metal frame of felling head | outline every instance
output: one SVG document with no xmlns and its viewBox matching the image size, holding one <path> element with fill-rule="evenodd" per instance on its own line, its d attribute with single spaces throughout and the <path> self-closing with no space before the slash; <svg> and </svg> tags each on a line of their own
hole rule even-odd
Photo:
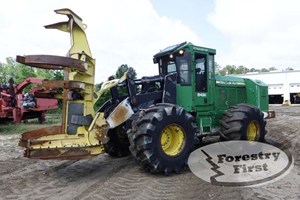
<svg viewBox="0 0 300 200">
<path fill-rule="evenodd" d="M 103 153 L 103 143 L 107 142 L 106 133 L 110 126 L 104 118 L 104 113 L 97 113 L 96 117 L 93 108 L 94 104 L 103 92 L 107 90 L 126 79 L 126 74 L 119 80 L 113 80 L 104 83 L 100 91 L 96 94 L 94 90 L 95 61 L 92 57 L 85 32 L 86 25 L 82 23 L 82 19 L 69 9 L 60 9 L 54 11 L 58 14 L 66 15 L 70 20 L 66 21 L 44 26 L 48 29 L 56 29 L 70 33 L 71 41 L 71 48 L 68 52 L 67 57 L 44 55 L 17 56 L 17 61 L 30 66 L 47 69 L 64 70 L 64 81 L 43 81 L 42 86 L 53 89 L 63 88 L 63 93 L 55 97 L 63 99 L 62 121 L 62 125 L 27 132 L 23 133 L 19 145 L 26 148 L 24 155 L 31 158 L 54 159 L 76 159 L 89 157 Z M 122 119 L 117 125 L 127 119 Z M 118 114 L 116 109 L 115 115 Z"/>
</svg>

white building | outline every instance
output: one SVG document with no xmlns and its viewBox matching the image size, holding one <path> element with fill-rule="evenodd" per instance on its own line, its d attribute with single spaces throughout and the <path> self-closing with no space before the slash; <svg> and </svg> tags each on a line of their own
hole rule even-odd
<svg viewBox="0 0 300 200">
<path fill-rule="evenodd" d="M 270 103 L 281 103 L 285 104 L 296 103 L 300 103 L 300 70 L 292 70 L 290 71 L 276 71 L 261 73 L 252 73 L 236 75 L 237 76 L 251 79 L 255 79 L 263 81 L 264 83 L 268 85 L 269 91 L 269 95 Z"/>
</svg>

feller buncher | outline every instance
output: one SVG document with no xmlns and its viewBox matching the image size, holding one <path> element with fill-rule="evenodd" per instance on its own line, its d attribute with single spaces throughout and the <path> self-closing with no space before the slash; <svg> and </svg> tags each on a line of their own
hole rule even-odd
<svg viewBox="0 0 300 200">
<path fill-rule="evenodd" d="M 55 126 L 23 133 L 19 145 L 25 148 L 24 156 L 29 158 L 50 159 L 76 159 L 89 158 L 106 152 L 112 156 L 124 156 L 131 153 L 140 165 L 153 173 L 179 173 L 186 164 L 190 153 L 206 136 L 218 135 L 221 141 L 226 140 L 240 140 L 263 141 L 266 133 L 265 127 L 266 123 L 265 118 L 273 118 L 275 113 L 268 110 L 268 88 L 263 82 L 249 79 L 228 76 L 224 77 L 215 75 L 215 50 L 194 45 L 186 42 L 168 47 L 154 55 L 153 61 L 158 64 L 159 75 L 134 80 L 130 71 L 125 73 L 120 79 L 115 79 L 104 82 L 100 90 L 96 93 L 94 87 L 95 63 L 90 50 L 85 32 L 86 25 L 84 25 L 81 18 L 69 9 L 61 9 L 54 12 L 68 16 L 68 21 L 45 26 L 46 28 L 55 29 L 70 33 L 71 41 L 71 47 L 66 57 L 47 55 L 37 55 L 17 56 L 17 61 L 30 66 L 48 69 L 59 69 L 64 71 L 64 81 L 45 80 L 42 84 L 45 88 L 58 89 L 63 89 L 62 95 L 55 93 L 53 97 L 63 99 L 62 122 L 61 126 Z M 102 105 L 100 109 L 95 113 L 93 107 L 102 94 L 109 90 L 111 94 L 111 99 Z M 126 89 L 127 93 L 120 92 L 121 88 Z"/>
</svg>

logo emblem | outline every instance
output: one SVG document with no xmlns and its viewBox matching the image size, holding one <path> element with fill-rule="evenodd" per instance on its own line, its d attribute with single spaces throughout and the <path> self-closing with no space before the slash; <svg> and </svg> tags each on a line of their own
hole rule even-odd
<svg viewBox="0 0 300 200">
<path fill-rule="evenodd" d="M 292 169 L 293 163 L 293 158 L 290 152 L 286 149 L 276 147 L 269 144 L 250 141 L 228 141 L 226 142 L 214 143 L 200 148 L 191 153 L 188 162 L 189 167 L 196 176 L 214 185 L 225 186 L 250 186 L 267 183 L 278 180 L 287 174 Z"/>
</svg>

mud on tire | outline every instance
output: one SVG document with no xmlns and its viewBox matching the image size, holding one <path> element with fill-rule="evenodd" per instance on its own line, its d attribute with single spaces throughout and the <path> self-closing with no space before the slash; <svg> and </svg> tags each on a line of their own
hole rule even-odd
<svg viewBox="0 0 300 200">
<path fill-rule="evenodd" d="M 261 111 L 257 107 L 247 104 L 239 104 L 230 108 L 225 112 L 224 112 L 222 120 L 220 120 L 220 141 L 233 140 L 246 140 L 264 142 L 264 138 L 266 133 L 265 126 L 266 126 L 266 122 Z"/>
<path fill-rule="evenodd" d="M 186 164 L 190 153 L 193 149 L 196 142 L 196 134 L 197 128 L 193 121 L 194 119 L 192 115 L 188 113 L 181 107 L 170 104 L 159 104 L 141 112 L 139 119 L 132 123 L 132 128 L 128 132 L 130 144 L 130 151 L 140 165 L 147 170 L 153 173 L 160 173 L 169 174 L 173 172 L 179 173 Z"/>
</svg>

